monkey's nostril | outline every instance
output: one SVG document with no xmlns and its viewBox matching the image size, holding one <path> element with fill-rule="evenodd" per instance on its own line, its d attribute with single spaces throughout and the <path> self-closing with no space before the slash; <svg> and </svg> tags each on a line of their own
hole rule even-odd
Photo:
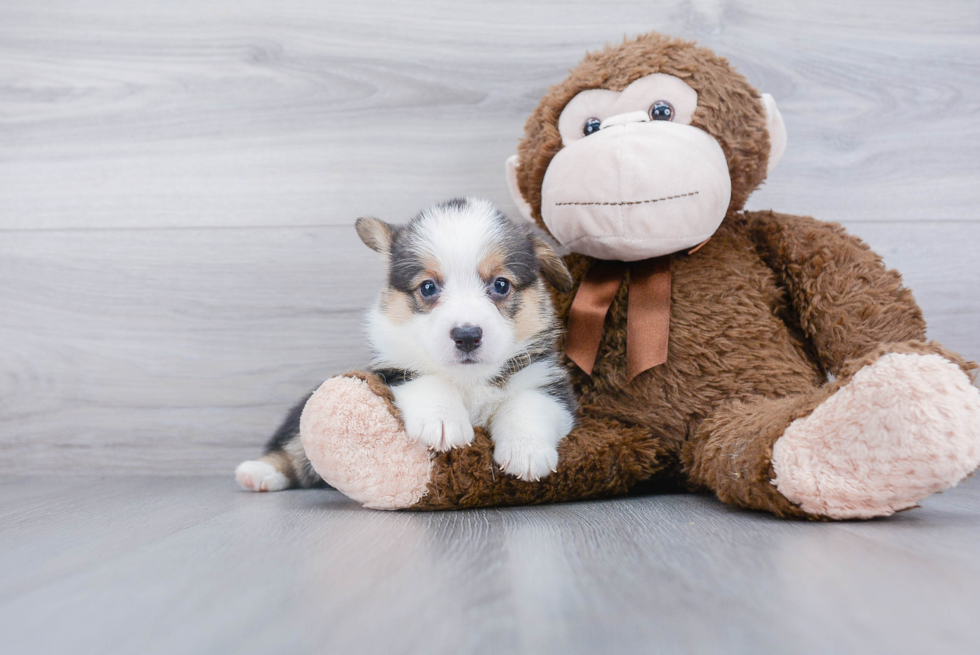
<svg viewBox="0 0 980 655">
<path fill-rule="evenodd" d="M 480 346 L 482 338 L 482 329 L 477 326 L 465 326 L 453 328 L 450 332 L 450 338 L 454 341 L 456 348 L 466 353 L 471 352 Z"/>
</svg>

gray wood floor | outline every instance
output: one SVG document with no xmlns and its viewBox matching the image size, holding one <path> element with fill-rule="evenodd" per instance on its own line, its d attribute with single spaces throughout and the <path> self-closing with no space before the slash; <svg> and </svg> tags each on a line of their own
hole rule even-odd
<svg viewBox="0 0 980 655">
<path fill-rule="evenodd" d="M 973 479 L 915 509 L 883 521 L 828 524 L 797 523 L 733 509 L 706 497 L 687 495 L 634 498 L 543 507 L 418 514 L 365 511 L 331 490 L 261 494 L 238 491 L 228 479 L 208 477 L 36 477 L 2 479 L 0 487 L 0 643 L 6 653 L 140 654 L 169 653 L 528 653 L 756 653 L 955 654 L 980 652 L 976 628 L 980 594 L 980 480 Z"/>
<path fill-rule="evenodd" d="M 357 241 L 351 225 L 359 214 L 404 221 L 425 204 L 457 195 L 482 195 L 513 212 L 501 170 L 538 98 L 590 49 L 652 28 L 697 40 L 724 55 L 779 104 L 790 134 L 787 156 L 749 205 L 842 222 L 901 270 L 929 319 L 930 336 L 976 360 L 980 355 L 980 4 L 972 0 L 787 2 L 783 0 L 497 0 L 479 3 L 315 0 L 160 2 L 156 0 L 0 0 L 0 544 L 0 653 L 732 653 L 980 653 L 980 484 L 975 479 L 900 516 L 868 523 L 802 524 L 736 510 L 700 496 L 649 497 L 548 507 L 415 515 L 363 511 L 331 490 L 254 495 L 235 490 L 229 475 L 236 462 L 254 455 L 290 403 L 329 375 L 365 362 L 359 318 L 381 280 L 374 256 Z"/>
</svg>

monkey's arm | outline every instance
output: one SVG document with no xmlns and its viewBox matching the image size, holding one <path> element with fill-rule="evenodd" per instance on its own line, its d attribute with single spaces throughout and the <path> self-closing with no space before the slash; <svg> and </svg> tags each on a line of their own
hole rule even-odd
<svg viewBox="0 0 980 655">
<path fill-rule="evenodd" d="M 821 222 L 811 218 L 766 212 L 745 212 L 747 226 L 762 258 L 787 287 L 800 326 L 812 343 L 824 368 L 837 375 L 846 361 L 866 354 L 879 344 L 925 339 L 925 322 L 910 290 L 902 286 L 901 276 L 895 271 L 886 269 L 880 258 L 859 239 L 846 233 L 840 225 Z"/>
<path fill-rule="evenodd" d="M 675 450 L 648 429 L 602 417 L 583 415 L 574 430 L 558 444 L 559 458 L 557 471 L 537 482 L 525 481 L 503 472 L 494 462 L 494 444 L 485 430 L 477 428 L 471 445 L 436 454 L 406 434 L 390 388 L 376 375 L 368 373 L 349 373 L 329 379 L 309 399 L 299 423 L 303 447 L 314 469 L 337 490 L 365 506 L 380 509 L 432 510 L 547 503 L 626 494 L 634 485 L 677 463 Z"/>
<path fill-rule="evenodd" d="M 495 506 L 541 504 L 625 495 L 634 485 L 675 463 L 663 441 L 647 429 L 609 419 L 585 415 L 580 417 L 579 424 L 558 444 L 559 460 L 557 470 L 538 481 L 525 481 L 504 472 L 494 462 L 494 444 L 486 432 L 478 428 L 473 443 L 467 447 L 437 454 L 433 457 L 427 494 L 411 510 L 437 510 Z"/>
</svg>

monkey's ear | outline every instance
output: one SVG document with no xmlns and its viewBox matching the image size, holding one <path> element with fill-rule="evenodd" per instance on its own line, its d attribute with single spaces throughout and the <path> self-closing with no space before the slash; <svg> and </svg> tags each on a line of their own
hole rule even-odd
<svg viewBox="0 0 980 655">
<path fill-rule="evenodd" d="M 535 235 L 530 235 L 536 257 L 544 277 L 551 285 L 561 292 L 566 292 L 570 291 L 574 283 L 571 275 L 562 259 L 547 242 Z"/>
<path fill-rule="evenodd" d="M 532 214 L 530 205 L 523 197 L 520 192 L 517 182 L 517 170 L 519 166 L 519 160 L 517 155 L 513 155 L 507 159 L 505 166 L 508 188 L 511 194 L 512 199 L 525 221 L 533 222 Z"/>
<path fill-rule="evenodd" d="M 362 241 L 371 249 L 383 254 L 388 254 L 390 251 L 392 240 L 394 236 L 394 228 L 380 219 L 369 217 L 362 217 L 357 219 L 355 226 L 358 234 Z"/>
<path fill-rule="evenodd" d="M 774 99 L 769 93 L 762 93 L 762 101 L 767 115 L 767 129 L 770 140 L 770 150 L 767 169 L 767 174 L 771 172 L 779 162 L 785 151 L 787 143 L 787 133 L 785 124 Z"/>
</svg>

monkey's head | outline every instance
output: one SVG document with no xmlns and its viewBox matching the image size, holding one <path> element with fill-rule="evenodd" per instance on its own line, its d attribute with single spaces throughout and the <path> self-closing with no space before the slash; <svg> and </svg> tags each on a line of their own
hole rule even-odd
<svg viewBox="0 0 980 655">
<path fill-rule="evenodd" d="M 552 88 L 528 119 L 518 153 L 507 161 L 508 183 L 518 207 L 568 249 L 601 259 L 634 261 L 668 254 L 696 246 L 711 237 L 728 213 L 739 211 L 785 150 L 787 132 L 772 96 L 759 93 L 719 55 L 688 42 L 650 33 L 586 56 L 565 80 Z"/>
</svg>

